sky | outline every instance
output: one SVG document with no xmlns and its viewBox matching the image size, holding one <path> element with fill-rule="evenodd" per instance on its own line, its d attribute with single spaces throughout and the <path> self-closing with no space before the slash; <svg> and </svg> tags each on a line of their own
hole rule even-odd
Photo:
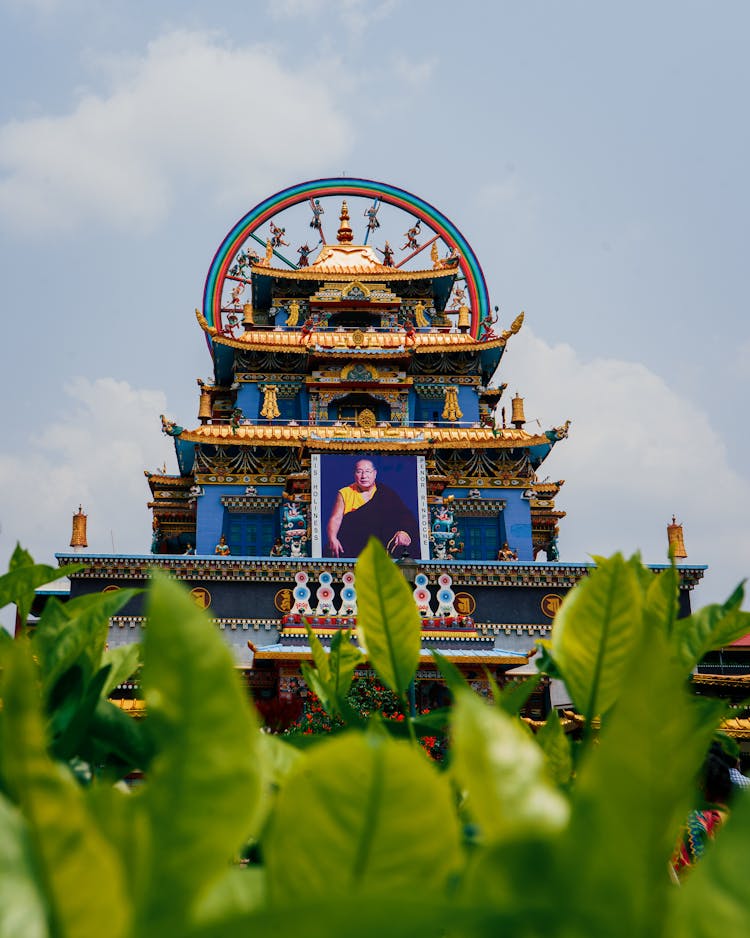
<svg viewBox="0 0 750 938">
<path fill-rule="evenodd" d="M 570 437 L 555 448 L 539 476 L 567 480 L 556 505 L 569 514 L 561 523 L 561 560 L 639 549 L 648 563 L 666 559 L 666 525 L 674 513 L 683 525 L 690 563 L 709 565 L 697 602 L 721 602 L 750 570 L 749 436 L 740 423 L 748 402 L 749 327 L 747 314 L 750 124 L 748 117 L 750 8 L 743 2 L 586 3 L 395 0 L 278 0 L 274 2 L 87 0 L 0 0 L 0 260 L 5 328 L 0 354 L 6 401 L 5 431 L 0 453 L 0 569 L 18 540 L 42 563 L 69 544 L 72 513 L 81 503 L 88 514 L 89 550 L 145 553 L 151 544 L 145 469 L 176 471 L 173 446 L 160 432 L 160 412 L 187 426 L 197 426 L 197 377 L 211 375 L 210 359 L 194 314 L 214 252 L 236 220 L 269 194 L 303 180 L 344 174 L 389 182 L 427 199 L 458 225 L 478 255 L 504 328 L 524 309 L 525 327 L 509 343 L 497 379 L 525 398 L 529 430 L 572 421 Z"/>
</svg>

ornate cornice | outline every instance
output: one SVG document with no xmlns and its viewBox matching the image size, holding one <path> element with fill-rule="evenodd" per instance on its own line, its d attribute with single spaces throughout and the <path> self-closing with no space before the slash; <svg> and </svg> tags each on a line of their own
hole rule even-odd
<svg viewBox="0 0 750 938">
<path fill-rule="evenodd" d="M 214 342 L 237 349 L 260 351 L 300 353 L 375 352 L 381 353 L 420 354 L 447 352 L 479 352 L 492 348 L 504 347 L 512 332 L 508 330 L 486 341 L 479 341 L 467 333 L 450 332 L 433 329 L 426 331 L 418 331 L 409 337 L 403 330 L 393 331 L 383 331 L 352 329 L 342 331 L 314 329 L 305 335 L 301 330 L 277 329 L 253 330 L 234 336 L 221 333 L 209 324 L 200 312 L 196 310 L 196 315 L 201 326 Z"/>
<path fill-rule="evenodd" d="M 69 576 L 73 579 L 107 579 L 113 581 L 147 580 L 155 568 L 167 571 L 178 579 L 246 582 L 250 579 L 256 582 L 289 583 L 301 569 L 316 579 L 323 571 L 329 571 L 338 579 L 353 566 L 349 562 L 310 558 L 268 558 L 208 557 L 177 555 L 91 555 L 83 553 L 59 553 L 56 557 L 61 566 L 70 563 L 85 563 L 84 569 Z M 443 572 L 449 572 L 455 585 L 467 586 L 556 587 L 562 588 L 571 587 L 595 569 L 595 564 L 577 563 L 487 562 L 451 561 L 418 561 L 418 572 L 425 572 L 432 583 Z M 678 565 L 682 587 L 691 588 L 704 576 L 706 567 Z M 668 565 L 651 565 L 650 569 L 657 573 L 668 569 Z"/>
<path fill-rule="evenodd" d="M 239 446 L 273 445 L 283 447 L 303 445 L 316 450 L 355 450 L 363 447 L 375 450 L 388 450 L 423 451 L 429 449 L 517 449 L 550 444 L 548 437 L 543 434 L 531 435 L 520 428 L 494 429 L 481 427 L 374 427 L 369 429 L 353 426 L 342 427 L 307 425 L 302 426 L 246 424 L 233 428 L 227 424 L 207 424 L 192 430 L 184 430 L 179 437 L 187 442 L 220 444 L 224 443 Z"/>
</svg>

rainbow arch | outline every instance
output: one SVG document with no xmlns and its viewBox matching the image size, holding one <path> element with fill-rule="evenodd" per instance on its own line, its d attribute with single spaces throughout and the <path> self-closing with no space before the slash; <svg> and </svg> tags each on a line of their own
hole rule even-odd
<svg viewBox="0 0 750 938">
<path fill-rule="evenodd" d="M 359 196 L 378 198 L 419 218 L 432 228 L 460 257 L 459 267 L 465 278 L 470 308 L 472 312 L 471 335 L 477 338 L 480 322 L 489 312 L 489 296 L 482 268 L 469 243 L 454 224 L 430 203 L 400 188 L 371 180 L 345 177 L 310 180 L 280 191 L 261 202 L 240 219 L 224 238 L 211 263 L 204 288 L 203 313 L 210 327 L 221 321 L 221 295 L 223 283 L 233 259 L 250 234 L 280 211 L 317 196 Z"/>
</svg>

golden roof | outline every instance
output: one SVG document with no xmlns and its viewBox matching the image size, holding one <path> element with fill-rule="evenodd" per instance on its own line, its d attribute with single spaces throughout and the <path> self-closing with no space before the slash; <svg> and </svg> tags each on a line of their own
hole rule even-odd
<svg viewBox="0 0 750 938">
<path fill-rule="evenodd" d="M 145 701 L 141 699 L 110 699 L 110 702 L 114 704 L 124 711 L 134 716 L 144 716 L 146 712 L 146 708 Z"/>
<path fill-rule="evenodd" d="M 481 664 L 485 665 L 516 664 L 523 656 L 506 653 L 501 651 L 469 654 L 458 654 L 447 648 L 441 650 L 441 654 L 450 661 L 459 664 Z M 308 661 L 313 660 L 312 652 L 308 648 L 300 646 L 289 646 L 285 647 L 274 646 L 267 648 L 259 647 L 254 654 L 254 661 L 267 660 Z M 432 663 L 433 659 L 429 649 L 420 649 L 420 661 L 427 663 Z"/>
<path fill-rule="evenodd" d="M 729 687 L 734 686 L 743 687 L 750 684 L 750 673 L 736 674 L 722 674 L 694 673 L 691 677 L 692 683 L 697 684 L 723 686 Z"/>
<path fill-rule="evenodd" d="M 373 427 L 368 429 L 357 426 L 299 426 L 256 424 L 244 424 L 233 429 L 229 424 L 207 424 L 192 430 L 184 430 L 179 439 L 197 443 L 231 442 L 236 445 L 261 445 L 292 446 L 305 445 L 315 449 L 360 449 L 365 442 L 370 450 L 423 450 L 429 447 L 446 448 L 486 448 L 503 449 L 550 444 L 545 434 L 531 435 L 522 429 L 510 428 L 493 431 L 487 427 Z"/>
<path fill-rule="evenodd" d="M 382 332 L 352 329 L 345 331 L 313 331 L 304 336 L 301 331 L 274 329 L 247 331 L 235 337 L 220 334 L 215 327 L 210 326 L 201 312 L 196 309 L 196 316 L 201 327 L 218 343 L 238 349 L 249 348 L 261 351 L 275 351 L 304 352 L 318 350 L 334 353 L 352 353 L 383 350 L 396 352 L 437 353 L 448 351 L 463 352 L 481 351 L 490 348 L 503 347 L 514 331 L 510 330 L 503 331 L 497 338 L 486 341 L 479 341 L 467 333 L 451 332 L 418 332 L 409 338 L 404 331 Z"/>
<path fill-rule="evenodd" d="M 750 739 L 750 719 L 746 718 L 739 717 L 735 718 L 729 718 L 723 721 L 720 726 L 720 730 L 727 735 L 736 739 Z"/>
</svg>

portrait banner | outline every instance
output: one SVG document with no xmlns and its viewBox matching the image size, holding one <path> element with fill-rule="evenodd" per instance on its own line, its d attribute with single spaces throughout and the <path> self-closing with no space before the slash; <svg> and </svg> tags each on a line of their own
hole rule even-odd
<svg viewBox="0 0 750 938">
<path fill-rule="evenodd" d="M 349 455 L 313 454 L 312 459 L 312 496 L 313 556 L 334 558 L 357 558 L 371 536 L 376 537 L 395 560 L 407 553 L 414 559 L 429 559 L 428 513 L 426 499 L 426 473 L 424 457 L 407 455 L 385 455 L 363 452 Z"/>
</svg>

